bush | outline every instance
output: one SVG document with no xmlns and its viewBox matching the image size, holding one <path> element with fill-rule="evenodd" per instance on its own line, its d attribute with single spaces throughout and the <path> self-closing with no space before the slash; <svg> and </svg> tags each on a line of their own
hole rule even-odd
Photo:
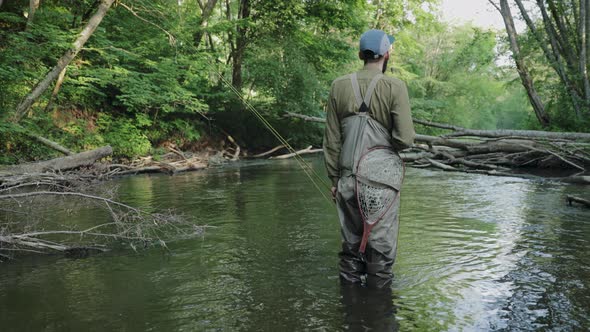
<svg viewBox="0 0 590 332">
<path fill-rule="evenodd" d="M 98 130 L 105 142 L 113 147 L 113 155 L 116 157 L 134 157 L 144 155 L 150 152 L 152 146 L 146 135 L 132 123 L 131 119 L 123 118 L 115 118 L 108 114 L 99 114 L 97 121 Z"/>
</svg>

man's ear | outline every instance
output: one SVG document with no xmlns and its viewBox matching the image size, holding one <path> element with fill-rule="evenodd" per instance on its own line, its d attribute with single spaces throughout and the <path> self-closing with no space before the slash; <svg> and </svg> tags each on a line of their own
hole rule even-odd
<svg viewBox="0 0 590 332">
<path fill-rule="evenodd" d="M 385 60 L 389 60 L 390 56 L 390 51 L 389 51 L 385 53 L 384 58 Z"/>
</svg>

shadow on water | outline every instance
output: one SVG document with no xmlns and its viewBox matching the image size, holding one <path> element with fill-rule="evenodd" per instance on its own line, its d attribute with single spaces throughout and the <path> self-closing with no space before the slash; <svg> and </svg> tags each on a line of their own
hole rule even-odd
<svg viewBox="0 0 590 332">
<path fill-rule="evenodd" d="M 388 287 L 382 288 L 370 288 L 355 284 L 341 284 L 340 288 L 342 309 L 343 313 L 343 329 L 349 331 L 399 331 L 400 327 L 395 315 L 396 311 L 392 289 Z"/>
</svg>

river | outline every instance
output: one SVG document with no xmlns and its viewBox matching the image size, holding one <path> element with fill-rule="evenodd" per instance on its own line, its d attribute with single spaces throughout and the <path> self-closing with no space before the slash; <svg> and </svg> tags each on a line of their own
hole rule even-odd
<svg viewBox="0 0 590 332">
<path fill-rule="evenodd" d="M 158 175 L 130 177 L 116 180 L 118 200 L 155 211 L 170 209 L 192 216 L 199 225 L 209 225 L 202 237 L 169 243 L 169 249 L 119 250 L 82 259 L 73 259 L 56 256 L 28 257 L 0 265 L 0 331 L 330 331 L 353 330 L 450 331 L 531 330 L 576 331 L 590 329 L 590 210 L 565 205 L 565 194 L 588 196 L 587 187 L 517 179 L 415 169 L 408 170 L 402 194 L 402 212 L 398 256 L 394 269 L 395 278 L 391 290 L 379 291 L 357 287 L 341 287 L 338 279 L 337 260 L 340 238 L 335 208 L 318 193 L 294 161 L 248 163 L 173 176 Z M 103 221 L 89 207 L 87 213 L 78 212 L 76 221 L 90 224 Z M 322 159 L 311 158 L 315 167 L 323 172 Z M 47 218 L 64 218 L 63 214 L 47 211 Z"/>
</svg>

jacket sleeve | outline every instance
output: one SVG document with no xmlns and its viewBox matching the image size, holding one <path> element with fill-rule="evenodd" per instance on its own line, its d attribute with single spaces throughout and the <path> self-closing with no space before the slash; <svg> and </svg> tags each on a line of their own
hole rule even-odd
<svg viewBox="0 0 590 332">
<path fill-rule="evenodd" d="M 411 113 L 408 93 L 406 85 L 402 82 L 399 88 L 394 90 L 393 103 L 391 110 L 392 122 L 393 122 L 392 135 L 394 149 L 401 150 L 412 146 L 415 137 L 415 133 Z"/>
<path fill-rule="evenodd" d="M 326 166 L 328 175 L 331 180 L 333 186 L 336 186 L 340 175 L 340 170 L 338 165 L 341 149 L 341 142 L 340 121 L 336 112 L 336 108 L 334 94 L 334 87 L 332 86 L 329 96 L 327 108 L 326 123 L 323 142 L 323 148 Z"/>
</svg>

